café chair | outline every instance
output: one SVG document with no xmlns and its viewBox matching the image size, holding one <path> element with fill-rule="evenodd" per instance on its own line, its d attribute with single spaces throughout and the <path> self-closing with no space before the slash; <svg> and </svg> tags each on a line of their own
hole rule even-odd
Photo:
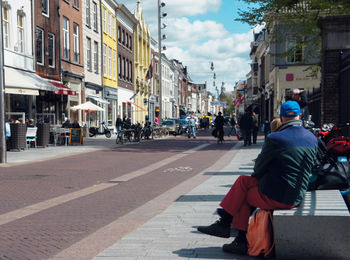
<svg viewBox="0 0 350 260">
<path fill-rule="evenodd" d="M 26 145 L 27 149 L 29 149 L 32 143 L 33 142 L 34 142 L 34 146 L 36 149 L 37 145 L 37 136 L 36 138 L 37 132 L 37 127 L 27 127 L 26 138 Z"/>
</svg>

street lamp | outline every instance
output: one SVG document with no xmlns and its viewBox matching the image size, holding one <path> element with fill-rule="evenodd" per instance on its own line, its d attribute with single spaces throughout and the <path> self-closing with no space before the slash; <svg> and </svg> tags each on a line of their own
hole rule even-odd
<svg viewBox="0 0 350 260">
<path fill-rule="evenodd" d="M 161 37 L 161 30 L 165 28 L 167 26 L 164 22 L 163 25 L 163 27 L 161 27 L 161 19 L 166 17 L 167 15 L 167 13 L 163 13 L 161 12 L 161 8 L 165 7 L 165 3 L 158 0 L 158 43 L 159 63 L 159 101 L 160 115 L 160 119 L 162 119 L 163 110 L 162 97 L 163 92 L 162 89 L 162 46 L 161 42 L 162 38 L 164 40 L 166 39 L 166 35 L 164 33 Z M 164 45 L 163 50 L 166 50 L 166 48 Z"/>
<path fill-rule="evenodd" d="M 3 45 L 3 26 L 0 27 L 0 35 L 0 141 L 1 145 L 0 150 L 0 163 L 6 163 L 7 156 L 6 151 L 6 143 L 5 124 L 5 112 L 4 91 L 4 55 L 3 50 L 4 52 Z M 3 1 L 0 1 L 0 21 L 2 26 L 3 17 L 2 16 L 2 7 Z"/>
</svg>

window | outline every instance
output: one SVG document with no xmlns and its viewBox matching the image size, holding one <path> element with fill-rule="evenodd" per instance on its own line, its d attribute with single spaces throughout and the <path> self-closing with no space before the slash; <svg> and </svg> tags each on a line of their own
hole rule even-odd
<svg viewBox="0 0 350 260">
<path fill-rule="evenodd" d="M 122 30 L 122 37 L 121 41 L 124 46 L 125 43 L 125 32 L 126 31 Z"/>
<path fill-rule="evenodd" d="M 130 35 L 129 38 L 129 49 L 132 50 L 132 39 Z"/>
<path fill-rule="evenodd" d="M 121 28 L 122 27 L 118 26 L 117 36 L 118 40 L 118 42 L 121 42 Z"/>
<path fill-rule="evenodd" d="M 44 31 L 41 29 L 37 27 L 36 30 L 36 55 L 37 63 L 41 65 L 44 65 Z"/>
<path fill-rule="evenodd" d="M 68 60 L 70 59 L 70 55 L 69 38 L 69 20 L 65 17 L 63 17 L 63 49 L 63 58 Z"/>
<path fill-rule="evenodd" d="M 9 48 L 9 14 L 8 16 L 9 11 L 8 8 L 4 7 L 3 10 L 3 30 L 4 46 L 5 48 Z"/>
<path fill-rule="evenodd" d="M 131 83 L 133 80 L 133 74 L 132 63 L 130 60 L 130 64 L 129 67 L 130 71 L 129 75 L 130 81 Z"/>
<path fill-rule="evenodd" d="M 129 40 L 128 33 L 126 33 L 125 44 L 125 45 L 127 48 L 129 44 Z"/>
<path fill-rule="evenodd" d="M 106 32 L 106 10 L 107 9 L 103 8 L 103 31 Z"/>
<path fill-rule="evenodd" d="M 97 75 L 98 73 L 98 42 L 94 41 L 94 71 Z"/>
<path fill-rule="evenodd" d="M 51 33 L 48 33 L 48 59 L 49 67 L 55 68 L 55 35 Z"/>
<path fill-rule="evenodd" d="M 86 0 L 86 24 L 89 28 L 91 26 L 91 22 L 90 15 L 91 12 L 90 7 L 90 0 Z"/>
<path fill-rule="evenodd" d="M 118 55 L 118 77 L 121 78 L 121 55 Z"/>
<path fill-rule="evenodd" d="M 289 36 L 287 39 L 287 49 L 288 53 L 287 62 L 290 63 L 295 63 L 302 62 L 303 60 L 303 50 L 302 41 L 303 41 L 302 37 L 298 36 Z"/>
<path fill-rule="evenodd" d="M 49 16 L 49 0 L 42 0 L 42 14 L 48 16 Z"/>
<path fill-rule="evenodd" d="M 125 62 L 126 66 L 126 69 L 125 67 L 126 72 L 125 75 L 126 73 L 125 77 L 128 82 L 129 80 L 129 60 L 126 60 L 126 64 Z"/>
<path fill-rule="evenodd" d="M 113 78 L 115 81 L 116 77 L 116 52 L 117 51 L 113 50 Z"/>
<path fill-rule="evenodd" d="M 125 57 L 123 57 L 123 78 L 125 81 L 126 77 L 126 70 L 125 72 L 126 68 L 126 64 Z"/>
<path fill-rule="evenodd" d="M 112 36 L 114 40 L 115 38 L 115 19 L 116 18 L 112 17 Z"/>
<path fill-rule="evenodd" d="M 108 34 L 111 35 L 111 15 L 108 11 Z"/>
<path fill-rule="evenodd" d="M 87 65 L 87 70 L 90 71 L 92 70 L 91 65 L 91 40 L 88 36 L 86 39 L 87 41 L 86 46 L 87 44 L 87 53 L 86 57 Z"/>
<path fill-rule="evenodd" d="M 18 43 L 18 50 L 20 53 L 24 53 L 24 35 L 23 18 L 24 20 L 23 16 L 18 14 L 17 17 L 17 25 Z"/>
<path fill-rule="evenodd" d="M 107 63 L 107 48 L 106 44 L 103 44 L 103 70 L 104 76 L 107 76 L 107 65 L 106 67 Z"/>
<path fill-rule="evenodd" d="M 73 6 L 77 8 L 79 8 L 79 0 L 73 0 Z"/>
<path fill-rule="evenodd" d="M 80 62 L 80 58 L 79 45 L 79 25 L 74 23 L 73 26 L 73 39 L 74 55 L 74 61 L 78 63 Z"/>
<path fill-rule="evenodd" d="M 111 79 L 112 75 L 112 50 L 109 46 L 108 61 L 108 75 Z"/>
<path fill-rule="evenodd" d="M 93 29 L 96 31 L 98 31 L 98 27 L 97 16 L 97 5 L 94 1 L 93 3 Z"/>
</svg>

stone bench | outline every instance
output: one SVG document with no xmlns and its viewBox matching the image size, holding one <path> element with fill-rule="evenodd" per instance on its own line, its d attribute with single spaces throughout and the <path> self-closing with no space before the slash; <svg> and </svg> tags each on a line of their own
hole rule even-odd
<svg viewBox="0 0 350 260">
<path fill-rule="evenodd" d="M 274 228 L 276 248 L 276 257 L 279 259 L 306 259 L 310 258 L 325 259 L 350 259 L 350 216 L 349 211 L 339 191 L 335 190 L 319 190 L 317 191 L 307 192 L 303 204 L 298 208 L 291 210 L 275 210 L 273 215 L 274 217 Z"/>
</svg>

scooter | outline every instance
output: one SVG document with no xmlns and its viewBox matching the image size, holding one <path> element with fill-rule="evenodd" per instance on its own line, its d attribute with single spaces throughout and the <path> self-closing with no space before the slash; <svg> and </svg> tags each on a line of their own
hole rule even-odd
<svg viewBox="0 0 350 260">
<path fill-rule="evenodd" d="M 92 137 L 99 135 L 104 135 L 108 138 L 112 137 L 111 136 L 111 132 L 105 124 L 105 122 L 102 122 L 102 127 L 103 131 L 101 132 L 98 130 L 101 128 L 91 127 L 89 129 L 89 136 Z"/>
</svg>

